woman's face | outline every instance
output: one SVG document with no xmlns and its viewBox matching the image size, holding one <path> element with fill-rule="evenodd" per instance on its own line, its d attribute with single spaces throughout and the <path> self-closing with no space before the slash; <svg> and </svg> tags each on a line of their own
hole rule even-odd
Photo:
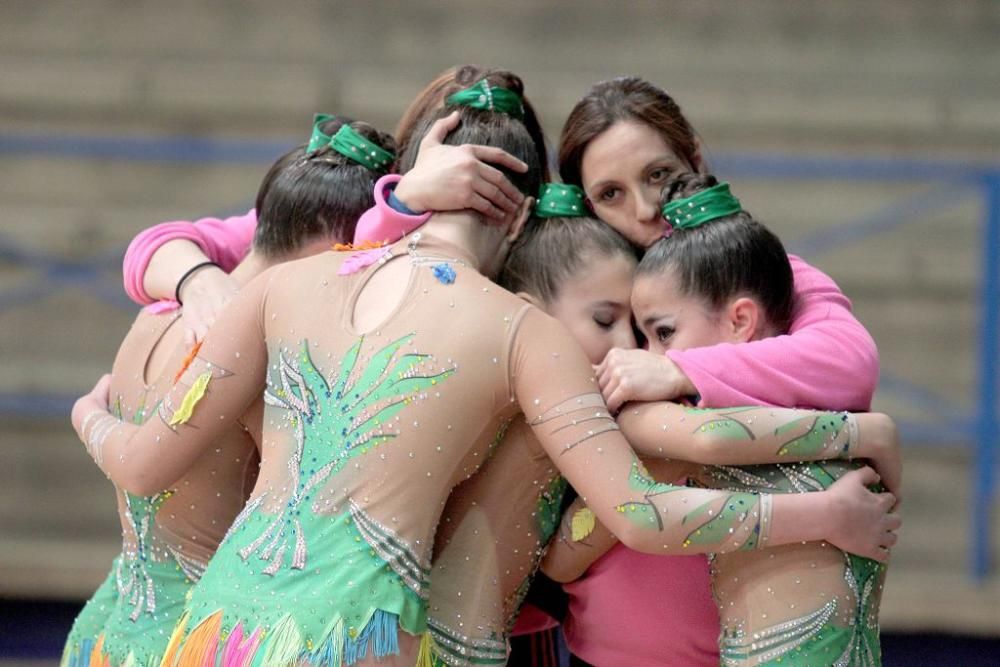
<svg viewBox="0 0 1000 667">
<path fill-rule="evenodd" d="M 585 268 L 566 282 L 553 302 L 547 305 L 546 312 L 557 319 L 566 327 L 583 349 L 592 364 L 599 364 L 611 348 L 636 348 L 636 343 L 631 323 L 630 299 L 635 260 L 616 253 L 613 257 L 601 256 L 589 258 L 585 263 Z"/>
<path fill-rule="evenodd" d="M 660 211 L 659 200 L 664 185 L 678 175 L 694 171 L 693 167 L 673 151 L 658 132 L 649 126 L 637 121 L 619 121 L 590 142 L 583 154 L 581 165 L 582 185 L 597 217 L 607 223 L 632 242 L 642 247 L 648 247 L 662 237 L 665 227 Z"/>
<path fill-rule="evenodd" d="M 679 291 L 677 283 L 672 271 L 668 270 L 660 275 L 644 275 L 635 279 L 631 296 L 631 305 L 634 317 L 639 328 L 648 340 L 648 350 L 662 355 L 666 350 L 709 346 L 724 342 L 732 342 L 721 313 L 712 313 L 703 302 L 695 296 L 683 294 Z"/>
</svg>

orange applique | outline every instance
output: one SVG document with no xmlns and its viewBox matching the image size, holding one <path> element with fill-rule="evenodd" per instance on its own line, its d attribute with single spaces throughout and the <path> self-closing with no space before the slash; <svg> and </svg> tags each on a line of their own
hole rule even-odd
<svg viewBox="0 0 1000 667">
<path fill-rule="evenodd" d="M 376 249 L 387 245 L 387 241 L 377 241 L 365 240 L 358 244 L 346 243 L 348 244 L 337 243 L 332 246 L 334 251 L 360 251 Z"/>
<path fill-rule="evenodd" d="M 102 633 L 99 637 L 91 652 L 89 664 L 95 667 L 110 667 L 110 658 L 104 654 L 103 648 L 104 640 L 104 634 Z"/>
<path fill-rule="evenodd" d="M 202 620 L 188 635 L 175 659 L 178 666 L 192 666 L 215 665 L 216 654 L 220 635 L 223 612 L 219 610 Z"/>
<path fill-rule="evenodd" d="M 202 345 L 202 342 L 198 342 L 193 347 L 189 353 L 185 358 L 180 369 L 174 377 L 173 384 L 177 384 L 184 373 L 191 365 L 196 357 Z"/>
</svg>

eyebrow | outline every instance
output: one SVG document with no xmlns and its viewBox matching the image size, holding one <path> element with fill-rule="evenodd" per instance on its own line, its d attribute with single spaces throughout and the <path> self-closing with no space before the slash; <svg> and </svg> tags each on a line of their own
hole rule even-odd
<svg viewBox="0 0 1000 667">
<path fill-rule="evenodd" d="M 642 325 L 647 327 L 651 325 L 659 320 L 663 319 L 672 318 L 672 316 L 668 314 L 663 314 L 659 315 L 655 315 L 648 317 L 643 320 Z M 674 322 L 670 322 L 671 326 Z"/>
<path fill-rule="evenodd" d="M 617 184 L 617 181 L 614 179 L 605 179 L 607 180 L 600 181 L 592 185 L 590 189 L 592 191 L 597 191 L 602 189 L 608 185 Z"/>
<path fill-rule="evenodd" d="M 624 306 L 624 303 L 607 300 L 603 300 L 590 304 L 594 307 L 601 307 L 620 308 Z"/>
</svg>

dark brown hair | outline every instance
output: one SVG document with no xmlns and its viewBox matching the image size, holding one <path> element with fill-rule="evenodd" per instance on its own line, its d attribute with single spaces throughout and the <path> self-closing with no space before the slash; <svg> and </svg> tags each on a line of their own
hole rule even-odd
<svg viewBox="0 0 1000 667">
<path fill-rule="evenodd" d="M 282 257 L 296 250 L 309 241 L 324 237 L 334 242 L 350 242 L 353 238 L 355 225 L 361 214 L 374 205 L 374 184 L 387 170 L 372 170 L 342 155 L 329 146 L 307 154 L 305 145 L 301 145 L 284 155 L 271 167 L 261 183 L 256 200 L 257 224 L 253 248 L 268 258 Z M 391 152 L 395 152 L 395 142 L 392 137 L 363 122 L 337 118 L 329 121 L 321 127 L 331 137 L 346 121 L 360 135 Z"/>
<path fill-rule="evenodd" d="M 620 77 L 598 83 L 575 105 L 564 125 L 560 141 L 558 157 L 560 174 L 564 183 L 582 186 L 581 166 L 584 153 L 590 142 L 617 122 L 631 120 L 647 125 L 659 133 L 673 152 L 694 170 L 698 160 L 696 134 L 673 98 L 660 88 L 638 77 Z"/>
<path fill-rule="evenodd" d="M 639 258 L 636 249 L 623 237 L 607 224 L 592 218 L 531 218 L 514 245 L 496 282 L 511 292 L 525 292 L 549 304 L 554 302 L 563 286 L 583 269 L 585 262 L 622 255 L 635 261 Z"/>
<path fill-rule="evenodd" d="M 785 250 L 779 237 L 742 210 L 737 213 L 688 229 L 675 229 L 670 237 L 662 239 L 648 249 L 637 269 L 636 276 L 660 275 L 671 270 L 678 281 L 680 293 L 699 298 L 715 313 L 732 299 L 746 295 L 760 303 L 769 324 L 784 334 L 791 324 L 794 299 L 792 270 Z M 685 174 L 668 184 L 662 193 L 661 204 L 688 197 L 717 184 L 717 180 L 711 175 Z"/>
<path fill-rule="evenodd" d="M 528 164 L 528 172 L 520 173 L 500 168 L 513 185 L 526 195 L 537 196 L 542 180 L 542 167 L 544 156 L 538 153 L 537 146 L 523 122 L 504 113 L 480 110 L 464 106 L 457 106 L 439 109 L 431 113 L 419 123 L 414 130 L 411 141 L 405 146 L 396 163 L 398 173 L 405 174 L 415 163 L 419 149 L 419 143 L 435 121 L 457 110 L 460 114 L 459 126 L 445 137 L 444 143 L 449 145 L 476 144 L 500 148 Z"/>
<path fill-rule="evenodd" d="M 421 90 L 402 116 L 396 129 L 396 137 L 401 152 L 414 140 L 419 143 L 420 138 L 414 139 L 417 129 L 428 116 L 437 112 L 444 106 L 447 97 L 459 91 L 472 86 L 485 78 L 491 86 L 500 86 L 516 92 L 522 99 L 524 110 L 523 123 L 535 146 L 535 150 L 542 158 L 541 168 L 544 180 L 549 180 L 545 137 L 533 107 L 524 94 L 524 84 L 520 77 L 507 70 L 468 64 L 450 68 L 442 73 Z M 397 172 L 402 173 L 398 166 Z"/>
</svg>

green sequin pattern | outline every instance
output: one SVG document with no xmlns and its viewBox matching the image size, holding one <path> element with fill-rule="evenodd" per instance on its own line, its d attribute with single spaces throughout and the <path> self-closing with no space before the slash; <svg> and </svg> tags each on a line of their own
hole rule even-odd
<svg viewBox="0 0 1000 667">
<path fill-rule="evenodd" d="M 268 629 L 291 627 L 302 651 L 344 651 L 340 637 L 358 637 L 377 613 L 397 614 L 399 627 L 414 635 L 425 631 L 430 562 L 427 548 L 416 549 L 348 497 L 335 513 L 322 512 L 316 497 L 347 465 L 399 436 L 387 423 L 419 394 L 446 379 L 456 371 L 425 372 L 430 356 L 401 350 L 414 338 L 411 333 L 375 351 L 366 363 L 359 361 L 364 338 L 360 338 L 341 358 L 336 377 L 328 381 L 313 362 L 306 340 L 295 355 L 278 354 L 276 376 L 270 379 L 264 402 L 281 410 L 295 437 L 290 463 L 290 492 L 277 515 L 264 510 L 266 493 L 253 499 L 236 520 L 192 595 L 189 607 L 192 628 L 217 611 L 223 611 L 222 631 L 225 636 L 239 623 L 248 630 L 263 628 L 266 648 Z"/>
<path fill-rule="evenodd" d="M 749 632 L 737 627 L 724 627 L 720 641 L 722 664 L 728 667 L 750 664 L 759 665 L 792 665 L 796 667 L 849 666 L 875 667 L 881 664 L 879 637 L 878 610 L 886 566 L 872 560 L 844 553 L 844 580 L 849 594 L 843 598 L 837 596 L 822 605 L 786 622 Z M 721 466 L 710 468 L 708 474 L 709 486 L 741 492 L 798 493 L 823 491 L 848 472 L 861 467 L 861 463 L 839 460 L 735 467 Z M 810 451 L 829 439 L 830 429 L 843 428 L 843 420 L 836 416 L 826 419 L 816 419 L 808 433 L 788 445 L 801 451 Z M 713 559 L 713 576 L 726 576 L 726 556 L 720 555 Z M 847 626 L 834 621 L 846 611 Z"/>
</svg>

